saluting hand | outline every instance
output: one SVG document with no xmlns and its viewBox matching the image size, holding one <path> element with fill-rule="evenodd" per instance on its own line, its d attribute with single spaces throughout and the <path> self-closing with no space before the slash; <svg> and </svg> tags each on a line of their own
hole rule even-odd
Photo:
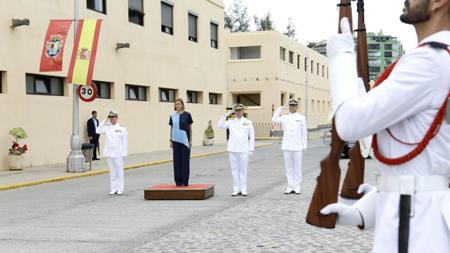
<svg viewBox="0 0 450 253">
<path fill-rule="evenodd" d="M 224 115 L 227 117 L 228 117 L 234 113 L 236 111 L 233 109 L 229 111 Z"/>
</svg>

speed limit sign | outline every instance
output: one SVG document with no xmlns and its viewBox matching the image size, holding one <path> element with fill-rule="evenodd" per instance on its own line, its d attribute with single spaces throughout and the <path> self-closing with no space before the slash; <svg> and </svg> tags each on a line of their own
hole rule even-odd
<svg viewBox="0 0 450 253">
<path fill-rule="evenodd" d="M 95 84 L 93 83 L 90 85 L 80 85 L 77 90 L 78 95 L 81 100 L 85 102 L 91 102 L 96 98 L 97 94 L 97 88 Z"/>
</svg>

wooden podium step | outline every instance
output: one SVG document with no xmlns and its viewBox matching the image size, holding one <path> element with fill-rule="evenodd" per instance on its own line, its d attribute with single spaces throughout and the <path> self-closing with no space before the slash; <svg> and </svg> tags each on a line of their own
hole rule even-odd
<svg viewBox="0 0 450 253">
<path fill-rule="evenodd" d="M 156 185 L 144 188 L 144 198 L 147 200 L 204 200 L 209 198 L 214 195 L 214 185 L 210 184 L 195 184 L 184 187 L 181 187 L 173 185 Z"/>
</svg>

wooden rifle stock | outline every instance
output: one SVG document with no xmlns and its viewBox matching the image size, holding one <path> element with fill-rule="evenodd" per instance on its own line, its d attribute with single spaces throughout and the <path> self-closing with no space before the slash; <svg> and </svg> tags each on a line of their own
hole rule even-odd
<svg viewBox="0 0 450 253">
<path fill-rule="evenodd" d="M 362 157 L 360 149 L 360 143 L 356 142 L 354 146 L 349 151 L 349 158 L 348 169 L 340 192 L 341 197 L 352 199 L 360 199 L 364 194 L 358 194 L 357 191 L 359 187 L 364 181 L 365 159 Z M 364 16 L 364 0 L 358 0 L 357 4 L 358 18 L 358 28 L 356 31 L 358 32 L 357 47 L 357 62 L 358 74 L 363 80 L 367 92 L 370 88 L 368 82 L 369 77 L 368 64 L 368 55 L 366 31 Z"/>
<path fill-rule="evenodd" d="M 320 210 L 321 210 L 328 205 L 337 202 L 339 192 L 340 174 L 341 173 L 339 165 L 339 161 L 343 146 L 343 142 L 338 135 L 335 126 L 334 118 L 332 123 L 331 150 L 327 157 L 320 162 L 321 169 L 309 208 L 306 219 L 306 222 L 311 225 L 326 228 L 335 228 L 337 214 L 325 215 L 320 214 Z M 352 26 L 352 19 L 351 0 L 341 0 L 339 6 L 339 19 L 338 24 L 340 24 L 341 19 L 345 17 L 349 19 L 350 26 Z M 338 25 L 338 31 L 341 32 L 340 25 Z"/>
</svg>

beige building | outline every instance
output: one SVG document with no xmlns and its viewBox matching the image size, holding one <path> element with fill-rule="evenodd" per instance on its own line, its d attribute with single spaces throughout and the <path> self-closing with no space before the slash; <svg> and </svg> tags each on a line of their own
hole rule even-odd
<svg viewBox="0 0 450 253">
<path fill-rule="evenodd" d="M 248 117 L 255 122 L 258 136 L 267 136 L 270 128 L 265 125 L 271 122 L 272 113 L 281 105 L 285 105 L 290 98 L 296 98 L 300 103 L 299 109 L 301 113 L 307 116 L 308 126 L 311 130 L 330 123 L 327 120 L 330 108 L 329 84 L 327 58 L 279 32 L 275 31 L 265 31 L 263 32 L 235 33 L 226 34 L 227 58 L 228 104 L 239 102 L 248 106 Z"/>
<path fill-rule="evenodd" d="M 178 96 L 188 102 L 185 109 L 193 115 L 194 122 L 193 129 L 194 145 L 201 145 L 204 130 L 209 120 L 215 125 L 219 117 L 225 110 L 226 94 L 226 60 L 223 25 L 224 6 L 221 0 L 161 0 L 80 0 L 80 19 L 103 19 L 94 74 L 93 78 L 99 87 L 101 97 L 90 103 L 80 102 L 80 131 L 83 142 L 87 142 L 86 123 L 92 110 L 98 110 L 100 121 L 112 109 L 119 111 L 121 123 L 129 128 L 129 153 L 147 152 L 169 148 L 169 116 L 173 109 L 173 100 Z M 66 45 L 63 72 L 39 73 L 39 63 L 46 30 L 50 19 L 74 19 L 74 0 L 24 0 L 12 1 L 0 0 L 0 69 L 1 73 L 0 92 L 0 170 L 7 170 L 8 152 L 12 139 L 8 134 L 9 129 L 20 126 L 26 130 L 29 137 L 24 141 L 30 148 L 26 158 L 29 164 L 38 165 L 65 162 L 70 150 L 70 138 L 72 126 L 72 87 L 66 80 L 73 43 L 73 25 L 70 30 Z M 13 19 L 29 19 L 31 25 L 10 28 Z M 216 131 L 217 142 L 225 142 L 225 131 Z M 116 49 L 117 43 L 130 43 L 130 48 Z"/>
</svg>

